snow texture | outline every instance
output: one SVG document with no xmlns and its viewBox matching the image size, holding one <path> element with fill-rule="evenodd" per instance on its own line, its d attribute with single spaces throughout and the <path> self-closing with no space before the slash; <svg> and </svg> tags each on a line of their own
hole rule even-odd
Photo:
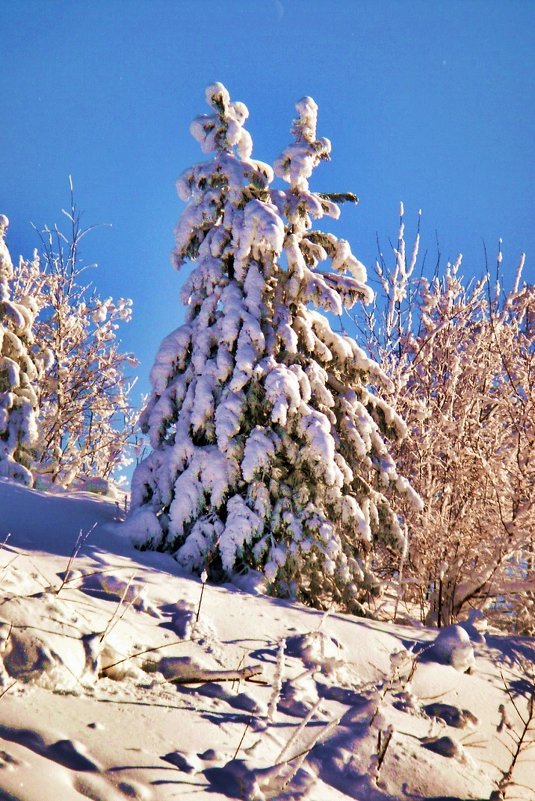
<svg viewBox="0 0 535 801">
<path fill-rule="evenodd" d="M 276 799 L 280 801 L 436 801 L 440 799 L 489 799 L 512 764 L 511 745 L 522 730 L 534 684 L 535 646 L 533 638 L 487 634 L 487 643 L 473 644 L 477 667 L 468 674 L 424 657 L 427 647 L 442 642 L 467 644 L 462 635 L 362 619 L 339 613 L 325 614 L 300 605 L 198 580 L 182 570 L 169 554 L 134 550 L 115 521 L 116 506 L 100 496 L 43 493 L 0 478 L 0 542 L 9 530 L 12 536 L 0 550 L 1 596 L 0 611 L 0 797 L 20 801 L 127 801 L 192 801 L 204 796 L 212 801 Z M 530 801 L 535 793 L 533 735 L 517 760 L 506 797 Z"/>
</svg>

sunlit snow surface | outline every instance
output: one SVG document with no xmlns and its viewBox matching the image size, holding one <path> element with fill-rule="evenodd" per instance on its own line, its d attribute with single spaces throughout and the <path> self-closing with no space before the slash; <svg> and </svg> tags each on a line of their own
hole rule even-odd
<svg viewBox="0 0 535 801">
<path fill-rule="evenodd" d="M 525 715 L 527 695 L 533 687 L 534 639 L 483 634 L 471 624 L 444 631 L 434 645 L 436 631 L 317 612 L 298 605 L 263 597 L 257 576 L 242 586 L 205 586 L 197 579 L 183 573 L 170 555 L 135 551 L 116 525 L 116 505 L 90 494 L 52 495 L 0 480 L 0 541 L 12 532 L 0 555 L 0 799 L 12 801 L 100 801 L 240 798 L 314 801 L 412 799 L 488 799 L 510 762 L 511 733 L 522 728 L 512 700 Z M 508 797 L 527 800 L 535 798 L 534 748 L 521 756 Z M 70 562 L 80 531 L 88 535 Z"/>
</svg>

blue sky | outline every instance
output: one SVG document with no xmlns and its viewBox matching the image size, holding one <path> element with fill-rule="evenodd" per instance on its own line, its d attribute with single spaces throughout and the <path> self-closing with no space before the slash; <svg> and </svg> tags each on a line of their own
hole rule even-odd
<svg viewBox="0 0 535 801">
<path fill-rule="evenodd" d="M 134 321 L 122 331 L 122 345 L 140 358 L 140 389 L 147 391 L 147 377 L 160 340 L 184 318 L 178 297 L 183 277 L 169 266 L 174 226 L 183 207 L 175 192 L 175 179 L 188 165 L 204 159 L 188 130 L 193 116 L 206 111 L 204 88 L 215 79 L 225 83 L 233 98 L 247 103 L 255 157 L 271 162 L 287 144 L 296 100 L 310 94 L 319 105 L 318 134 L 332 139 L 332 161 L 317 170 L 311 186 L 320 191 L 354 191 L 360 198 L 359 207 L 343 209 L 342 222 L 329 229 L 350 239 L 355 254 L 370 267 L 376 256 L 376 233 L 384 241 L 396 235 L 399 201 L 404 200 L 409 234 L 422 207 L 424 244 L 434 259 L 436 231 L 444 260 L 463 252 L 466 275 L 484 270 L 483 241 L 492 257 L 499 237 L 504 238 L 504 271 L 514 271 L 521 250 L 527 251 L 526 280 L 535 281 L 535 2 L 510 0 L 248 0 L 0 0 L 0 69 L 2 77 L 0 146 L 0 210 L 11 219 L 8 243 L 13 257 L 30 256 L 38 242 L 30 224 L 58 223 L 68 199 L 68 175 L 72 175 L 84 223 L 110 223 L 87 238 L 82 256 L 100 265 L 92 276 L 101 294 L 134 298 Z"/>
</svg>

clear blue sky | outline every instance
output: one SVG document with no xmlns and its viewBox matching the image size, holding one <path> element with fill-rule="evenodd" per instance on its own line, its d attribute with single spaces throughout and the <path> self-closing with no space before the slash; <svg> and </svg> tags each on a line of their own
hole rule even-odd
<svg viewBox="0 0 535 801">
<path fill-rule="evenodd" d="M 255 157 L 271 162 L 288 142 L 295 100 L 310 94 L 320 106 L 318 133 L 333 141 L 332 161 L 318 168 L 312 186 L 321 191 L 354 191 L 362 200 L 357 208 L 345 208 L 336 232 L 344 232 L 362 262 L 374 264 L 376 232 L 384 240 L 396 234 L 399 201 L 404 200 L 409 231 L 422 207 L 424 240 L 433 258 L 437 231 L 444 259 L 465 253 L 465 274 L 480 273 L 484 267 L 482 240 L 493 256 L 498 237 L 504 237 L 504 270 L 515 268 L 521 250 L 528 252 L 526 279 L 535 281 L 535 1 L 527 0 L 90 0 L 0 0 L 0 72 L 2 77 L 0 143 L 0 210 L 12 220 L 8 240 L 13 257 L 30 256 L 37 241 L 29 223 L 55 223 L 68 200 L 68 174 L 72 174 L 84 223 L 111 223 L 87 238 L 83 256 L 100 264 L 93 277 L 102 295 L 126 295 L 134 299 L 134 320 L 122 333 L 123 346 L 141 358 L 140 387 L 146 391 L 148 373 L 160 340 L 184 319 L 178 296 L 183 277 L 171 269 L 172 232 L 182 206 L 175 193 L 175 180 L 185 167 L 204 158 L 188 132 L 192 117 L 206 110 L 203 88 L 215 79 L 225 83 L 233 98 L 247 103 Z"/>
</svg>

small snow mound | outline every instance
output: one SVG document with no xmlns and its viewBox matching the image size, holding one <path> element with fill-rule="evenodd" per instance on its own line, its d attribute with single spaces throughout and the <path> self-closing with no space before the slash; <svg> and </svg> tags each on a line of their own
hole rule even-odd
<svg viewBox="0 0 535 801">
<path fill-rule="evenodd" d="M 178 637 L 185 639 L 191 638 L 192 633 L 192 629 L 194 622 L 195 608 L 192 603 L 185 600 L 180 600 L 169 610 L 171 613 L 171 627 Z"/>
<path fill-rule="evenodd" d="M 307 668 L 316 668 L 328 673 L 343 662 L 344 658 L 343 646 L 335 639 L 318 630 L 301 635 L 296 635 L 286 638 L 286 655 L 300 658 Z"/>
<path fill-rule="evenodd" d="M 141 580 L 134 577 L 127 579 L 113 574 L 109 574 L 104 573 L 91 573 L 87 576 L 82 576 L 82 584 L 81 589 L 86 593 L 116 601 L 120 601 L 127 606 L 131 606 L 138 611 L 153 613 L 156 611 L 149 606 L 146 599 L 146 589 Z"/>
<path fill-rule="evenodd" d="M 281 696 L 277 706 L 278 710 L 292 716 L 302 718 L 306 717 L 319 700 L 318 691 L 316 683 L 310 674 L 306 674 L 295 680 L 288 680 L 283 683 L 282 687 Z"/>
<path fill-rule="evenodd" d="M 178 751 L 173 751 L 161 757 L 162 760 L 178 768 L 182 772 L 189 774 L 193 774 L 199 771 L 201 767 L 201 763 L 199 758 L 196 754 L 185 753 Z"/>
<path fill-rule="evenodd" d="M 281 801 L 299 798 L 303 800 L 307 796 L 306 792 L 316 778 L 301 768 L 291 779 L 291 785 L 286 793 L 284 790 L 289 783 L 287 775 L 292 773 L 291 765 L 286 766 L 286 770 L 281 771 L 281 766 L 277 765 L 259 769 L 254 767 L 250 762 L 234 758 L 223 767 L 210 768 L 205 771 L 205 776 L 210 782 L 212 789 L 223 793 L 227 796 L 255 801 L 267 801 L 272 798 Z"/>
<path fill-rule="evenodd" d="M 452 625 L 440 630 L 432 646 L 426 652 L 426 661 L 435 661 L 441 664 L 447 665 L 451 665 L 457 670 L 461 672 L 466 672 L 472 669 L 475 664 L 475 659 L 473 646 L 468 633 L 461 625 Z"/>
<path fill-rule="evenodd" d="M 436 702 L 427 705 L 423 707 L 424 712 L 430 717 L 434 717 L 444 721 L 448 725 L 455 728 L 476 727 L 479 722 L 477 717 L 467 709 L 461 709 L 455 706 L 449 704 Z"/>
<path fill-rule="evenodd" d="M 266 579 L 263 573 L 252 569 L 250 569 L 246 574 L 234 574 L 232 577 L 232 584 L 242 591 L 250 595 L 266 595 Z"/>
<path fill-rule="evenodd" d="M 78 489 L 82 491 L 88 492 L 105 496 L 109 495 L 111 490 L 110 483 L 107 479 L 91 476 L 80 475 L 75 483 L 73 489 Z"/>
<path fill-rule="evenodd" d="M 426 738 L 422 741 L 423 747 L 436 753 L 448 758 L 455 758 L 464 761 L 464 750 L 461 745 L 449 736 Z"/>
<path fill-rule="evenodd" d="M 12 633 L 3 656 L 3 666 L 8 675 L 13 679 L 57 691 L 76 692 L 80 690 L 79 678 L 85 670 L 85 657 L 81 643 L 75 642 L 74 646 L 66 647 L 65 639 L 50 634 L 46 640 L 43 633 L 26 630 Z M 56 647 L 51 646 L 53 641 Z"/>
</svg>

